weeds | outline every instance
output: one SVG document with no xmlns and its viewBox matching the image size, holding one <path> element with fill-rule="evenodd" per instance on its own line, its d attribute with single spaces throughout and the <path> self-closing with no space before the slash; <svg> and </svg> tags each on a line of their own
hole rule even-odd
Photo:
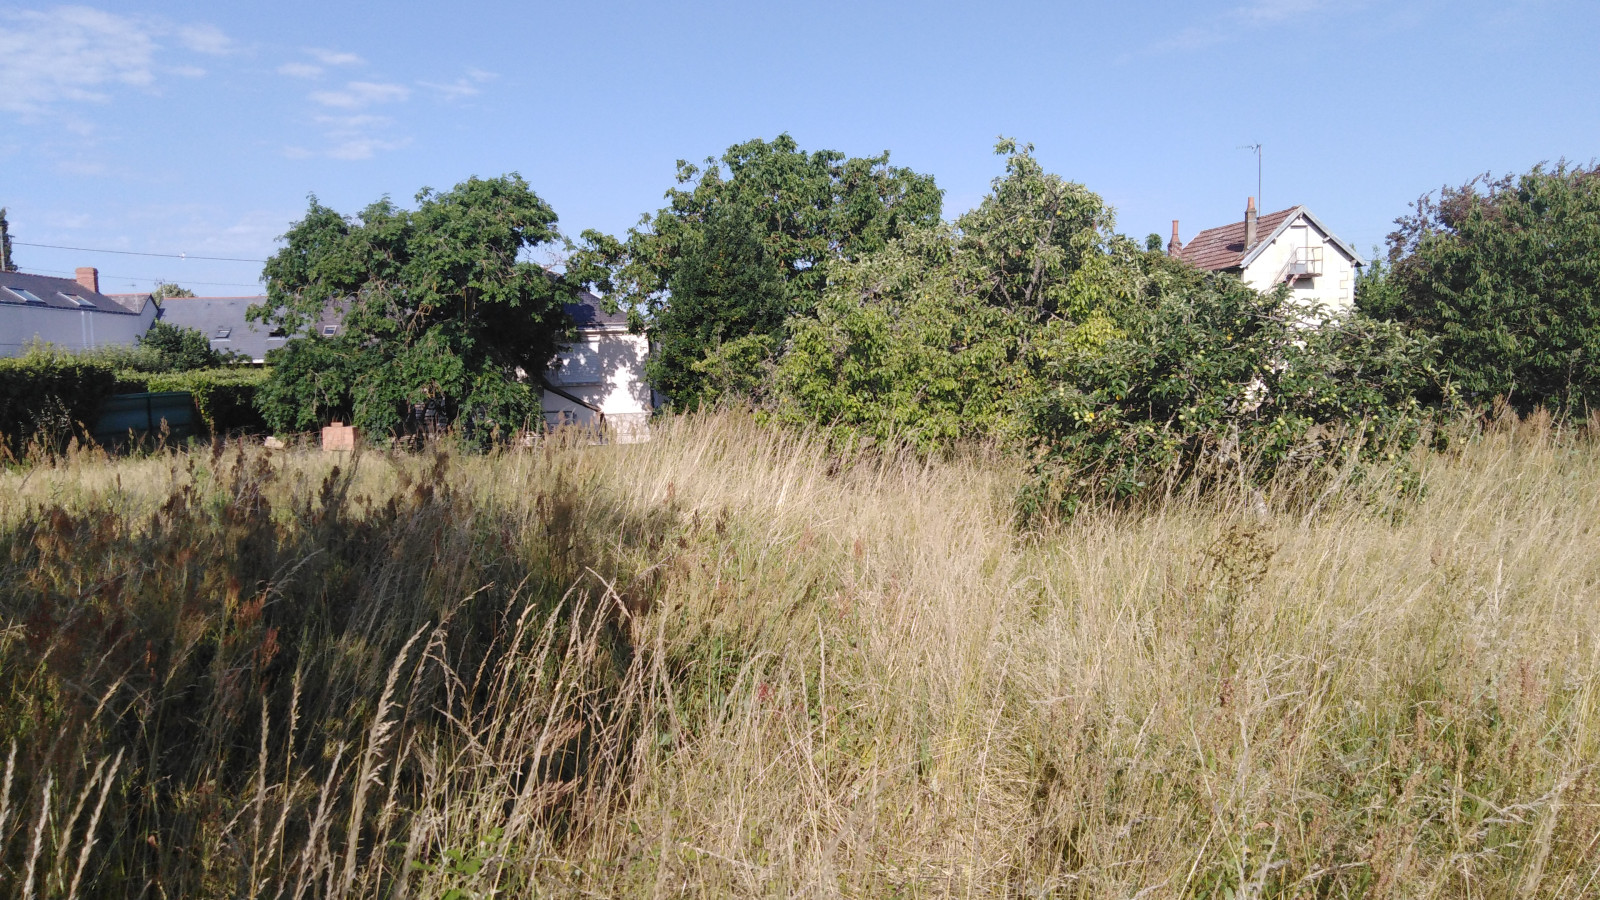
<svg viewBox="0 0 1600 900">
<path fill-rule="evenodd" d="M 1139 514 L 1088 509 L 1066 526 L 1019 538 L 1008 505 L 1026 474 L 1004 461 L 835 456 L 825 443 L 724 414 L 663 425 L 649 445 L 540 448 L 478 456 L 366 453 L 336 466 L 316 454 L 228 446 L 116 461 L 84 455 L 0 478 L 0 731 L 8 761 L 0 785 L 0 890 L 19 897 L 700 896 L 1588 897 L 1600 888 L 1596 584 L 1591 523 L 1600 519 L 1600 460 L 1591 437 L 1503 414 L 1481 433 L 1402 460 L 1428 490 L 1385 501 L 1368 488 L 1306 501 L 1295 485 L 1171 499 Z"/>
</svg>

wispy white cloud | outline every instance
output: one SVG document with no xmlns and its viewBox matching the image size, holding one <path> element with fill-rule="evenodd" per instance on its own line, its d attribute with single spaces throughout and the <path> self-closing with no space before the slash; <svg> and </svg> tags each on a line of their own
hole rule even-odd
<svg viewBox="0 0 1600 900">
<path fill-rule="evenodd" d="M 448 83 L 417 81 L 418 85 L 429 90 L 443 100 L 452 101 L 478 95 L 481 91 L 479 85 L 497 78 L 497 74 L 476 68 L 469 68 L 465 77 L 458 78 Z"/>
<path fill-rule="evenodd" d="M 292 77 L 309 79 L 321 76 L 325 71 L 323 67 L 314 64 L 299 62 L 290 62 L 279 66 L 276 71 L 280 74 Z"/>
<path fill-rule="evenodd" d="M 314 117 L 313 121 L 321 125 L 347 133 L 391 125 L 395 122 L 391 117 L 369 114 L 358 114 L 349 116 L 337 116 L 327 115 Z"/>
<path fill-rule="evenodd" d="M 224 55 L 233 51 L 235 47 L 234 41 L 219 29 L 212 25 L 200 24 L 180 27 L 177 32 L 178 39 L 185 47 L 196 52 L 212 55 Z"/>
<path fill-rule="evenodd" d="M 360 109 L 376 104 L 407 101 L 411 92 L 409 88 L 398 84 L 356 81 L 347 83 L 342 90 L 313 92 L 310 96 L 313 101 L 326 106 L 344 109 Z"/>
<path fill-rule="evenodd" d="M 364 64 L 365 60 L 357 54 L 321 48 L 307 48 L 306 52 L 323 65 L 332 67 L 341 66 L 351 66 Z"/>
<path fill-rule="evenodd" d="M 403 148 L 411 142 L 409 138 L 390 140 L 368 137 L 349 140 L 335 145 L 325 153 L 329 158 L 344 160 L 363 160 L 372 158 L 378 151 L 390 151 Z"/>
<path fill-rule="evenodd" d="M 294 61 L 286 62 L 277 68 L 278 73 L 292 77 L 308 79 L 321 77 L 328 68 L 365 65 L 365 60 L 357 54 L 321 48 L 307 48 L 303 51 L 317 62 Z"/>
<path fill-rule="evenodd" d="M 442 99 L 453 100 L 474 96 L 480 93 L 480 89 L 467 79 L 463 78 L 447 84 L 423 81 L 417 82 L 419 86 L 429 89 Z"/>
<path fill-rule="evenodd" d="M 1257 23 L 1272 23 L 1313 12 L 1329 5 L 1328 0 L 1253 0 L 1255 1 L 1235 11 L 1236 16 L 1246 21 Z"/>
<path fill-rule="evenodd" d="M 63 103 L 108 101 L 117 88 L 151 89 L 162 74 L 194 75 L 200 71 L 163 53 L 163 41 L 171 38 L 188 50 L 216 56 L 231 51 L 234 42 L 221 31 L 210 25 L 175 26 L 161 20 L 129 17 L 80 6 L 65 6 L 45 11 L 29 10 L 0 10 L 0 110 L 26 114 L 41 114 Z"/>
<path fill-rule="evenodd" d="M 362 82 L 351 82 L 340 92 L 317 92 L 312 94 L 313 100 L 327 107 L 350 110 L 349 114 L 326 113 L 314 115 L 311 121 L 321 129 L 326 145 L 320 152 L 296 145 L 285 148 L 284 152 L 289 158 L 300 159 L 317 156 L 343 160 L 362 160 L 371 158 L 380 152 L 402 148 L 410 143 L 410 137 L 394 136 L 395 121 L 393 117 L 362 111 L 369 106 L 383 103 L 402 102 L 409 96 L 409 89 L 397 85 Z"/>
<path fill-rule="evenodd" d="M 1333 0 L 1250 0 L 1250 2 L 1232 9 L 1205 24 L 1190 25 L 1173 34 L 1155 41 L 1146 48 L 1146 52 L 1156 53 L 1200 49 L 1238 39 L 1255 30 L 1293 21 L 1335 7 Z M 1351 10 L 1367 5 L 1366 0 L 1342 0 L 1336 5 L 1339 10 Z"/>
<path fill-rule="evenodd" d="M 4 13 L 5 27 L 0 30 L 0 108 L 21 112 L 33 112 L 60 101 L 104 101 L 110 98 L 105 91 L 115 85 L 146 87 L 155 81 L 154 61 L 157 47 L 153 34 L 132 20 L 83 7 L 64 7 L 49 12 L 21 11 Z"/>
</svg>

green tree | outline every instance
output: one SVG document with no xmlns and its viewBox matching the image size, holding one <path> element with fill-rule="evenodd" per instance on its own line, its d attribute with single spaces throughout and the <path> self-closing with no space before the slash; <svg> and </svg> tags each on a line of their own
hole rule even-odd
<svg viewBox="0 0 1600 900">
<path fill-rule="evenodd" d="M 158 303 L 163 300 L 170 298 L 192 298 L 196 296 L 194 292 L 175 283 L 162 282 L 151 293 L 152 298 Z"/>
<path fill-rule="evenodd" d="M 1484 177 L 1422 197 L 1389 237 L 1389 268 L 1376 267 L 1359 285 L 1356 306 L 1368 315 L 1405 322 L 1437 337 L 1447 370 L 1464 394 L 1479 401 L 1505 395 L 1521 408 L 1544 405 L 1578 411 L 1600 405 L 1600 169 L 1560 163 L 1550 170 L 1541 165 L 1520 176 Z"/>
<path fill-rule="evenodd" d="M 676 186 L 667 193 L 668 205 L 630 231 L 624 241 L 589 230 L 567 266 L 568 277 L 598 289 L 610 303 L 633 310 L 636 323 L 646 323 L 657 350 L 648 366 L 652 383 L 679 408 L 694 408 L 726 385 L 748 379 L 752 365 L 780 343 L 785 321 L 793 314 L 812 311 L 821 297 L 833 263 L 855 259 L 882 248 L 910 228 L 938 222 L 942 196 L 931 177 L 888 164 L 888 155 L 854 159 L 833 151 L 803 152 L 786 133 L 770 142 L 757 139 L 730 147 L 720 160 L 707 159 L 703 168 L 679 160 Z M 733 362 L 745 368 L 730 372 Z"/>
<path fill-rule="evenodd" d="M 538 382 L 571 330 L 563 305 L 574 298 L 575 290 L 523 256 L 559 240 L 556 213 L 515 174 L 490 179 L 473 178 L 442 194 L 424 188 L 415 210 L 400 209 L 385 198 L 350 219 L 312 199 L 307 214 L 283 236 L 287 244 L 266 263 L 267 303 L 252 308 L 250 316 L 293 334 L 303 332 L 333 304 L 344 309 L 344 326 L 336 337 L 312 336 L 292 341 L 272 355 L 273 375 L 257 394 L 265 419 L 276 431 L 303 430 L 340 417 L 375 435 L 395 435 L 419 426 L 418 413 L 447 422 L 473 440 L 507 437 L 540 414 Z"/>
<path fill-rule="evenodd" d="M 154 349 L 159 355 L 159 371 L 182 371 L 216 367 L 225 363 L 226 357 L 212 348 L 208 336 L 197 329 L 155 321 L 138 342 L 140 346 Z"/>
<path fill-rule="evenodd" d="M 1113 215 L 1097 195 L 1078 184 L 1044 171 L 1028 148 L 1003 139 L 995 149 L 1006 158 L 1006 171 L 980 205 L 949 226 L 920 227 L 859 261 L 837 264 L 824 299 L 813 315 L 798 315 L 788 324 L 791 336 L 774 370 L 770 402 L 783 420 L 821 422 L 841 436 L 903 441 L 925 452 L 936 452 L 961 439 L 1016 439 L 1019 435 L 1020 415 L 1039 388 L 1037 374 L 1048 361 L 1106 340 L 1114 331 L 1106 308 L 1134 294 L 1139 276 L 1137 247 L 1112 235 Z"/>
<path fill-rule="evenodd" d="M 15 266 L 12 259 L 12 242 L 5 208 L 0 208 L 0 272 L 8 272 L 15 271 Z"/>
<path fill-rule="evenodd" d="M 1062 356 L 1046 375 L 1050 386 L 1031 401 L 1026 428 L 1037 452 L 1036 482 L 1025 498 L 1024 511 L 1047 517 L 1072 512 L 1084 500 L 1130 501 L 1158 495 L 1185 484 L 1258 483 L 1290 467 L 1312 476 L 1354 456 L 1367 460 L 1410 447 L 1420 436 L 1429 414 L 1418 398 L 1443 393 L 1432 340 L 1398 325 L 1355 315 L 1312 328 L 1283 288 L 1263 295 L 1233 276 L 1204 273 L 1178 261 L 1150 254 L 1141 301 L 1117 306 L 1117 335 L 1088 352 Z"/>
</svg>

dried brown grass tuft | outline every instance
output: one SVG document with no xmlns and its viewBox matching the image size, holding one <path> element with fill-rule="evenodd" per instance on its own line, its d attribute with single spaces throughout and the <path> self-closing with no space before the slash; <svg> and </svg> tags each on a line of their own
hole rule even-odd
<svg viewBox="0 0 1600 900">
<path fill-rule="evenodd" d="M 1092 511 L 1048 533 L 1018 534 L 1010 506 L 1023 474 L 1004 457 L 980 454 L 943 464 L 887 454 L 840 457 L 809 435 L 761 428 L 736 412 L 663 423 L 650 445 L 595 447 L 558 443 L 487 457 L 367 453 L 339 467 L 316 454 L 237 447 L 119 460 L 81 458 L 0 478 L 0 719 L 15 750 L 0 793 L 0 885 L 48 896 L 695 896 L 1588 897 L 1600 890 L 1598 698 L 1600 453 L 1588 432 L 1502 413 L 1448 451 L 1399 460 L 1427 490 L 1401 497 L 1383 472 L 1311 500 L 1292 483 L 1233 495 L 1177 496 L 1142 514 Z"/>
</svg>

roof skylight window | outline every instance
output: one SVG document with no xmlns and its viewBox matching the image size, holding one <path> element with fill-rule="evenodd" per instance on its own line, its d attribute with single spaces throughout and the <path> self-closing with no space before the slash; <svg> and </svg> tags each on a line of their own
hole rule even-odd
<svg viewBox="0 0 1600 900">
<path fill-rule="evenodd" d="M 82 296 L 63 293 L 60 295 L 81 308 L 96 308 L 95 304 Z"/>
<path fill-rule="evenodd" d="M 333 325 L 325 325 L 322 332 L 324 336 L 332 336 L 336 334 L 337 330 L 337 326 Z"/>
<path fill-rule="evenodd" d="M 225 327 L 219 327 L 216 332 L 214 340 L 226 340 L 230 338 L 231 334 L 231 328 Z"/>
<path fill-rule="evenodd" d="M 17 287 L 8 287 L 4 288 L 10 293 L 18 297 L 27 303 L 45 305 L 44 301 L 34 294 L 26 289 Z"/>
</svg>

